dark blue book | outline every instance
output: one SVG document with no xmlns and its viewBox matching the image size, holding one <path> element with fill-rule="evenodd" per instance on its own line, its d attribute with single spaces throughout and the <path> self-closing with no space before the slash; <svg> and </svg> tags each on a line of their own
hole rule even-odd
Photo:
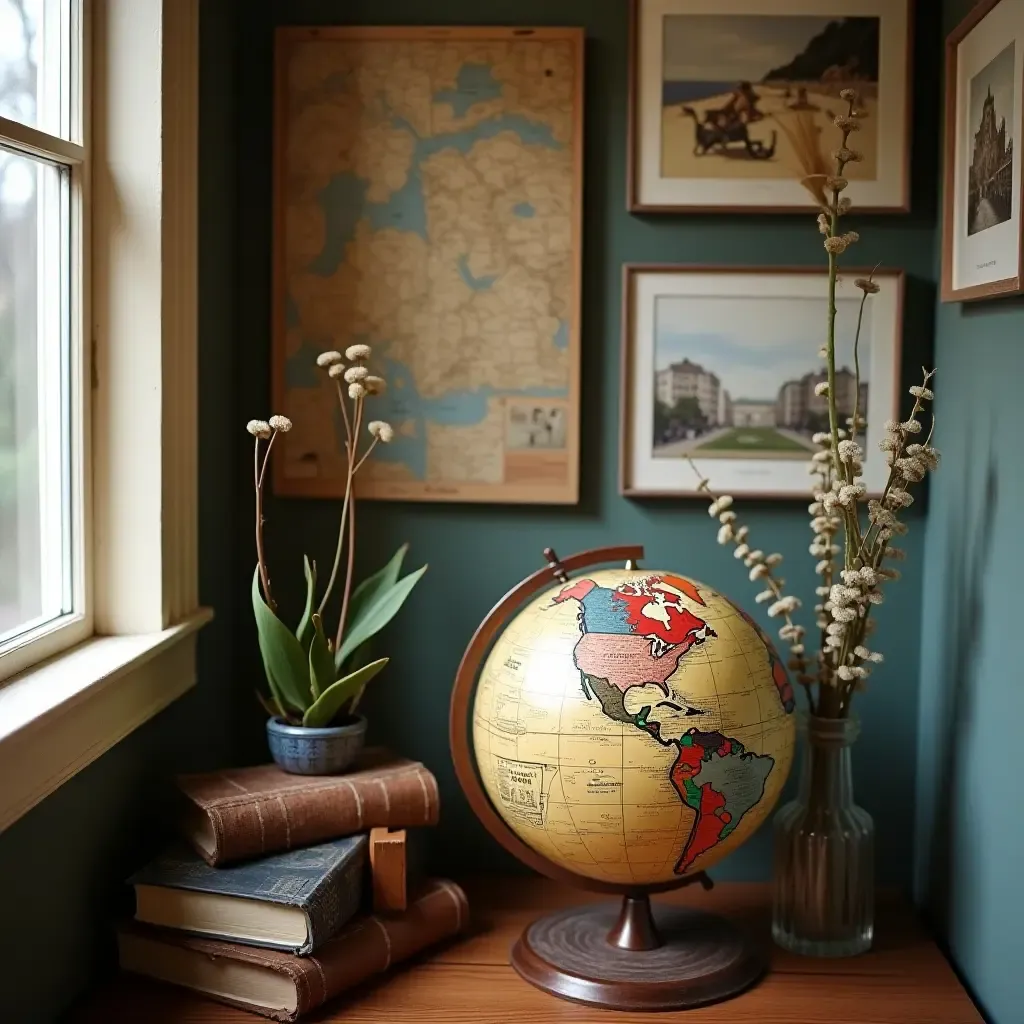
<svg viewBox="0 0 1024 1024">
<path fill-rule="evenodd" d="M 187 848 L 174 848 L 129 878 L 136 892 L 136 921 L 195 934 L 307 955 L 330 938 L 358 911 L 363 896 L 368 840 L 363 834 L 279 854 L 233 866 L 213 868 Z"/>
</svg>

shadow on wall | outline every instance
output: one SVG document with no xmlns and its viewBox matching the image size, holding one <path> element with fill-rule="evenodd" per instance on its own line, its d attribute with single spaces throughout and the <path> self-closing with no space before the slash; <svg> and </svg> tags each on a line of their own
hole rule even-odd
<svg viewBox="0 0 1024 1024">
<path fill-rule="evenodd" d="M 933 790 L 932 827 L 927 837 L 927 900 L 934 925 L 944 934 L 949 934 L 953 909 L 951 898 L 953 879 L 958 875 L 954 839 L 965 823 L 956 819 L 968 806 L 963 788 L 965 744 L 960 740 L 970 732 L 977 689 L 978 651 L 983 615 L 983 588 L 991 554 L 991 544 L 998 497 L 996 466 L 992 432 L 988 435 L 984 480 L 980 492 L 964 481 L 961 515 L 952 519 L 945 545 L 950 567 L 944 591 L 944 608 L 940 620 L 950 625 L 944 636 L 943 678 L 939 679 L 938 747 L 943 753 L 939 760 L 938 783 Z M 973 441 L 968 434 L 965 449 L 970 453 Z"/>
</svg>

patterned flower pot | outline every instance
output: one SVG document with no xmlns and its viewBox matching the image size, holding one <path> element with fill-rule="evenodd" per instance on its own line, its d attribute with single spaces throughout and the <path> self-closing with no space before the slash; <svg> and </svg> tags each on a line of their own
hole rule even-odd
<svg viewBox="0 0 1024 1024">
<path fill-rule="evenodd" d="M 364 745 L 367 721 L 361 714 L 349 724 L 320 728 L 308 728 L 290 725 L 276 717 L 267 720 L 267 733 L 270 750 L 274 761 L 286 772 L 303 775 L 326 775 L 343 773 L 350 767 Z"/>
</svg>

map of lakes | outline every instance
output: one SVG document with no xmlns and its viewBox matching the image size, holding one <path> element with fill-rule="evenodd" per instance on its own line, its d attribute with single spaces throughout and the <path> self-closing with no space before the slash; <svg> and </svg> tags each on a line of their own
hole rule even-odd
<svg viewBox="0 0 1024 1024">
<path fill-rule="evenodd" d="M 580 38 L 574 30 L 546 30 L 521 38 L 494 29 L 489 37 L 460 38 L 456 29 L 438 38 L 413 38 L 410 30 L 372 29 L 289 36 L 279 55 L 278 224 L 283 251 L 275 286 L 281 318 L 275 337 L 275 397 L 294 422 L 274 484 L 281 493 L 336 495 L 343 492 L 343 432 L 333 391 L 315 371 L 316 353 L 363 342 L 373 347 L 373 370 L 388 379 L 388 391 L 374 400 L 373 415 L 394 425 L 396 440 L 377 449 L 361 476 L 361 496 L 445 500 L 575 501 L 577 496 Z"/>
</svg>

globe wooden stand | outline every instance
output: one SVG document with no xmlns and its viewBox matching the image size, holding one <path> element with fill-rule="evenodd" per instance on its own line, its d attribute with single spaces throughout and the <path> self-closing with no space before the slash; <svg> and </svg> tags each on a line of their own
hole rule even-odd
<svg viewBox="0 0 1024 1024">
<path fill-rule="evenodd" d="M 454 767 L 469 804 L 493 837 L 517 859 L 556 881 L 586 889 L 622 895 L 621 905 L 601 904 L 569 909 L 543 917 L 528 926 L 512 950 L 511 964 L 526 981 L 561 998 L 608 1008 L 627 1010 L 680 1010 L 730 998 L 754 984 L 764 972 L 765 961 L 744 933 L 722 917 L 688 908 L 651 903 L 650 894 L 696 883 L 710 889 L 713 883 L 703 872 L 656 886 L 639 887 L 606 883 L 578 875 L 547 860 L 524 843 L 504 822 L 489 800 L 478 777 L 469 734 L 472 700 L 481 664 L 503 624 L 527 599 L 556 582 L 568 582 L 570 571 L 608 562 L 623 562 L 632 569 L 644 555 L 641 546 L 594 549 L 560 560 L 550 547 L 543 552 L 549 564 L 518 584 L 501 599 L 477 629 L 460 663 L 452 693 L 449 728 Z"/>
</svg>

